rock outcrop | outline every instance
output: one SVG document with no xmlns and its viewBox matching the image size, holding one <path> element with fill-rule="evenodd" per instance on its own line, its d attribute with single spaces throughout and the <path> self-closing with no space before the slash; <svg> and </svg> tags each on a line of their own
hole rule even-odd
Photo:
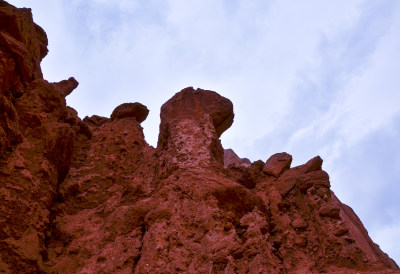
<svg viewBox="0 0 400 274">
<path fill-rule="evenodd" d="M 330 188 L 329 176 L 322 168 L 322 159 L 317 156 L 302 166 L 291 167 L 292 156 L 286 153 L 274 154 L 267 162 L 242 160 L 231 150 L 224 150 L 219 139 L 222 133 L 230 127 L 234 118 L 232 102 L 214 92 L 199 89 L 187 88 L 178 93 L 162 106 L 160 132 L 157 149 L 146 144 L 141 125 L 148 115 L 148 109 L 139 103 L 129 103 L 118 106 L 109 118 L 94 115 L 81 120 L 74 109 L 66 106 L 65 97 L 79 85 L 73 77 L 55 84 L 45 81 L 40 70 L 40 62 L 47 52 L 47 39 L 43 30 L 33 23 L 30 9 L 18 9 L 1 0 L 0 8 L 0 273 L 173 273 L 178 272 L 201 273 L 305 273 L 332 272 L 353 273 L 368 272 L 395 273 L 400 269 L 373 241 L 352 209 L 341 203 Z"/>
<path fill-rule="evenodd" d="M 172 170 L 192 168 L 205 168 L 217 170 L 223 168 L 224 162 L 224 152 L 219 138 L 224 131 L 232 125 L 234 116 L 232 103 L 227 99 L 212 91 L 208 91 L 200 89 L 194 90 L 191 86 L 176 94 L 161 107 L 161 116 L 160 132 L 158 141 L 157 152 L 161 160 L 165 176 L 168 176 Z"/>
<path fill-rule="evenodd" d="M 266 161 L 266 162 L 263 168 L 263 171 L 267 174 L 274 175 L 272 176 L 277 177 L 290 168 L 292 160 L 292 156 L 286 153 L 278 153 L 273 155 Z"/>
<path fill-rule="evenodd" d="M 236 167 L 240 167 L 242 166 L 247 167 L 251 166 L 251 162 L 249 159 L 245 158 L 241 158 L 231 149 L 225 149 L 224 152 L 224 166 L 225 168 L 234 166 Z"/>
</svg>

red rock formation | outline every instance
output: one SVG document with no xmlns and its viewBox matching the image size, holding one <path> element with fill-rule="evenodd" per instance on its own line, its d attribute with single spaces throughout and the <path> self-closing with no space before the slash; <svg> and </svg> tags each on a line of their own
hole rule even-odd
<svg viewBox="0 0 400 274">
<path fill-rule="evenodd" d="M 111 117 L 112 120 L 127 118 L 131 117 L 136 119 L 136 121 L 140 123 L 144 121 L 147 117 L 149 110 L 145 106 L 141 104 L 136 102 L 137 103 L 125 103 L 119 106 L 112 112 Z"/>
<path fill-rule="evenodd" d="M 273 155 L 266 161 L 266 162 L 263 168 L 263 171 L 267 174 L 274 175 L 272 176 L 277 177 L 290 168 L 292 160 L 292 156 L 286 153 L 278 153 Z"/>
<path fill-rule="evenodd" d="M 222 169 L 224 164 L 224 152 L 219 138 L 224 131 L 232 125 L 234 115 L 232 102 L 212 91 L 208 91 L 200 89 L 195 90 L 190 86 L 175 95 L 162 106 L 161 111 L 161 120 L 157 151 L 162 163 L 164 176 L 168 176 L 172 170 L 180 169 L 195 168 Z"/>
<path fill-rule="evenodd" d="M 328 272 L 356 273 L 365 272 L 396 273 L 399 267 L 372 242 L 361 222 L 350 208 L 339 201 L 331 190 L 328 174 L 321 169 L 323 159 L 316 157 L 302 166 L 290 168 L 291 156 L 285 153 L 273 155 L 266 163 L 259 161 L 251 163 L 237 157 L 232 150 L 225 153 L 218 138 L 233 123 L 233 107 L 229 100 L 211 91 L 187 88 L 177 94 L 162 106 L 159 142 L 156 149 L 146 144 L 140 124 L 148 114 L 147 108 L 139 103 L 124 104 L 116 108 L 110 118 L 95 116 L 79 119 L 75 110 L 66 106 L 65 97 L 79 84 L 73 78 L 57 83 L 49 83 L 42 79 L 39 63 L 46 53 L 46 35 L 33 21 L 29 10 L 14 8 L 1 0 L 0 5 L 0 273 L 164 273 L 177 272 L 238 273 L 285 272 L 289 273 Z"/>
<path fill-rule="evenodd" d="M 243 166 L 245 167 L 249 167 L 251 164 L 250 160 L 246 158 L 241 158 L 231 149 L 225 149 L 224 152 L 224 167 L 226 168 L 230 166 L 231 167 L 236 166 L 234 167 L 239 167 Z"/>
</svg>

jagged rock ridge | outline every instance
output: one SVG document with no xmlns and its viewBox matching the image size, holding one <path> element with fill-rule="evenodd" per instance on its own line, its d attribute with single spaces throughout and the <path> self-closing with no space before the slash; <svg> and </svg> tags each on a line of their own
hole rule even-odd
<svg viewBox="0 0 400 274">
<path fill-rule="evenodd" d="M 277 153 L 265 162 L 241 159 L 231 150 L 223 150 L 219 137 L 233 122 L 233 107 L 230 101 L 214 92 L 189 87 L 178 93 L 162 106 L 159 141 L 156 149 L 146 144 L 140 123 L 147 118 L 148 109 L 139 103 L 129 103 L 118 106 L 109 118 L 94 115 L 81 120 L 74 109 L 66 106 L 65 98 L 79 84 L 73 77 L 55 84 L 44 81 L 40 68 L 40 62 L 47 52 L 47 38 L 43 30 L 33 22 L 30 10 L 15 8 L 1 0 L 0 5 L 0 269 L 1 273 L 129 273 L 192 272 L 196 273 L 327 272 L 357 273 L 362 271 L 391 273 L 398 272 L 398 266 L 372 242 L 361 222 L 350 208 L 339 201 L 330 189 L 329 175 L 322 169 L 322 158 L 316 157 L 299 167 L 291 167 L 292 156 L 286 153 Z"/>
</svg>

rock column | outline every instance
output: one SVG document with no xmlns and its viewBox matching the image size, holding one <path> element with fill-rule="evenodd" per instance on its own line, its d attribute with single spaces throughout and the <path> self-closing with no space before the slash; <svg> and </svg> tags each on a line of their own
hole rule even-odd
<svg viewBox="0 0 400 274">
<path fill-rule="evenodd" d="M 157 149 L 164 170 L 167 174 L 176 169 L 199 168 L 218 168 L 223 166 L 223 150 L 219 138 L 224 131 L 232 125 L 234 115 L 232 102 L 214 92 L 200 89 L 195 90 L 191 86 L 179 92 L 163 105 L 161 109 L 161 117 L 160 132 Z"/>
</svg>

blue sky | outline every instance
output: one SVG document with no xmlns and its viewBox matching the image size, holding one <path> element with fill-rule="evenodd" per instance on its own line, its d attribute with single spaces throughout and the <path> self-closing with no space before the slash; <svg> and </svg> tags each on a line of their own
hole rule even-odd
<svg viewBox="0 0 400 274">
<path fill-rule="evenodd" d="M 400 2 L 395 0 L 307 0 L 296 3 L 292 1 L 184 0 L 111 0 L 13 0 L 12 5 L 32 8 L 35 21 L 44 28 L 48 35 L 50 52 L 42 63 L 45 80 L 58 81 L 74 76 L 81 84 L 67 99 L 68 104 L 77 110 L 81 118 L 95 114 L 109 116 L 114 108 L 124 102 L 141 102 L 150 109 L 150 115 L 142 125 L 148 142 L 155 147 L 158 134 L 160 106 L 183 87 L 191 86 L 214 90 L 233 101 L 236 116 L 234 124 L 222 137 L 224 148 L 232 148 L 242 157 L 266 160 L 274 153 L 285 151 L 293 155 L 295 166 L 319 154 L 324 160 L 323 168 L 329 172 L 333 190 L 341 201 L 351 206 L 362 220 L 374 241 L 399 264 L 400 260 L 400 173 Z"/>
</svg>

